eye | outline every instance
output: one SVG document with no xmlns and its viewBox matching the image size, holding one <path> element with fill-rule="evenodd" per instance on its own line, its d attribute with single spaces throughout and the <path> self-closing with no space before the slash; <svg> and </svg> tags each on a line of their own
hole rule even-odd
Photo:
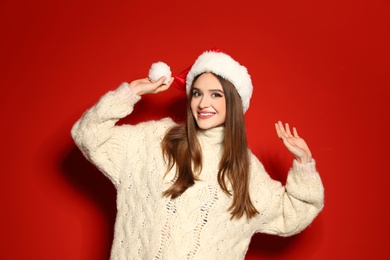
<svg viewBox="0 0 390 260">
<path fill-rule="evenodd" d="M 213 92 L 211 96 L 213 97 L 220 98 L 218 97 L 223 97 L 223 95 L 222 94 L 218 92 L 214 92 L 214 94 Z"/>
<path fill-rule="evenodd" d="M 199 91 L 195 90 L 192 92 L 192 96 L 194 97 L 198 97 L 202 95 L 201 94 Z"/>
</svg>

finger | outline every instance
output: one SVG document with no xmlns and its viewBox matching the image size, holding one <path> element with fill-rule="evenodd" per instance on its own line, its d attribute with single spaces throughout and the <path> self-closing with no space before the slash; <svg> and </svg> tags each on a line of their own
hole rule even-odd
<svg viewBox="0 0 390 260">
<path fill-rule="evenodd" d="M 285 135 L 285 130 L 282 122 L 280 121 L 278 121 L 278 125 L 281 135 Z"/>
<path fill-rule="evenodd" d="M 170 79 L 168 84 L 171 85 L 173 82 L 175 78 L 174 77 L 170 77 L 172 78 Z"/>
<path fill-rule="evenodd" d="M 287 122 L 285 125 L 287 135 L 290 136 L 292 136 L 289 125 Z"/>
<path fill-rule="evenodd" d="M 156 89 L 156 93 L 164 91 L 168 89 L 169 87 L 169 85 L 164 84 L 160 86 Z"/>
<path fill-rule="evenodd" d="M 166 78 L 167 77 L 163 76 L 159 78 L 155 83 L 155 84 L 160 85 L 165 84 L 163 83 Z"/>
<path fill-rule="evenodd" d="M 162 86 L 163 86 L 164 83 L 163 83 L 165 79 L 164 75 L 163 77 L 159 78 L 156 82 L 152 82 L 151 86 L 152 90 L 151 92 L 153 93 L 157 93 L 159 92 L 159 88 Z"/>
<path fill-rule="evenodd" d="M 167 81 L 169 82 L 165 84 L 167 87 L 167 89 L 171 86 L 174 80 L 174 79 L 172 76 L 169 81 Z"/>
<path fill-rule="evenodd" d="M 293 133 L 295 137 L 299 137 L 297 129 L 294 127 L 293 128 Z"/>
<path fill-rule="evenodd" d="M 170 87 L 174 80 L 174 79 L 172 76 L 169 81 L 167 81 L 169 82 L 164 84 L 164 82 L 156 88 L 155 93 L 157 93 L 165 91 Z M 166 77 L 162 77 L 164 81 L 166 78 Z"/>
<path fill-rule="evenodd" d="M 275 124 L 275 126 L 277 130 L 278 137 L 282 140 L 285 138 L 283 137 L 287 137 L 287 135 L 282 122 L 281 121 L 277 121 L 279 122 Z"/>
<path fill-rule="evenodd" d="M 278 138 L 282 139 L 281 138 L 282 134 L 281 136 L 281 131 L 278 123 L 275 123 L 275 127 Z"/>
</svg>

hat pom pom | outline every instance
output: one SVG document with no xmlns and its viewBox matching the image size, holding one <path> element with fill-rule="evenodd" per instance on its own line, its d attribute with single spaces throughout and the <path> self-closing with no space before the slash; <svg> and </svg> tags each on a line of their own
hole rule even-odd
<svg viewBox="0 0 390 260">
<path fill-rule="evenodd" d="M 162 62 L 155 62 L 157 63 L 153 63 L 149 71 L 149 73 L 148 78 L 153 82 L 154 82 L 158 81 L 161 77 L 165 76 L 166 78 L 163 83 L 166 84 L 168 83 L 170 79 L 172 74 L 170 68 L 166 63 Z"/>
</svg>

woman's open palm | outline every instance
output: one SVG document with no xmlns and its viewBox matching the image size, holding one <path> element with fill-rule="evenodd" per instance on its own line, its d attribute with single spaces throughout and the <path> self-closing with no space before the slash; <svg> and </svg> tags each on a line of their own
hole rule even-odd
<svg viewBox="0 0 390 260">
<path fill-rule="evenodd" d="M 135 94 L 140 95 L 140 96 L 146 94 L 154 94 L 167 90 L 173 82 L 174 78 L 172 77 L 168 83 L 169 84 L 164 84 L 165 77 L 161 77 L 158 81 L 154 82 L 152 82 L 147 78 L 140 79 L 132 81 L 129 85 L 129 86 Z"/>
<path fill-rule="evenodd" d="M 287 149 L 294 155 L 298 162 L 303 163 L 308 163 L 311 159 L 312 155 L 310 150 L 308 146 L 304 140 L 299 136 L 297 131 L 295 127 L 294 126 L 292 134 L 288 123 L 286 123 L 284 127 L 281 121 L 279 121 L 279 122 L 275 124 L 276 131 L 278 136 L 283 142 Z"/>
</svg>

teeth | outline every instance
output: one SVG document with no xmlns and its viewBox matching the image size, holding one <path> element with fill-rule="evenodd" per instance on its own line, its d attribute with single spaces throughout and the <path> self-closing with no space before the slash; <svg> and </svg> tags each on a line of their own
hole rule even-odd
<svg viewBox="0 0 390 260">
<path fill-rule="evenodd" d="M 213 113 L 200 113 L 201 116 L 209 116 L 213 115 Z"/>
</svg>

